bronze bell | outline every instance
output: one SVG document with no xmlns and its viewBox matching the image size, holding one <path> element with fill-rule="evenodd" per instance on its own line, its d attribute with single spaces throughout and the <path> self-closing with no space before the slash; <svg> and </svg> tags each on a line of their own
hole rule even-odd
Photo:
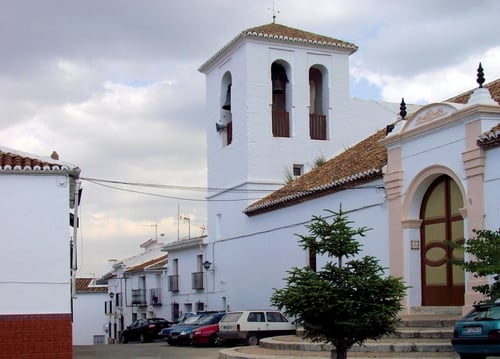
<svg viewBox="0 0 500 359">
<path fill-rule="evenodd" d="M 227 89 L 226 98 L 224 103 L 222 107 L 222 109 L 227 110 L 231 110 L 231 84 L 229 84 Z"/>
<path fill-rule="evenodd" d="M 285 91 L 284 90 L 282 86 L 282 81 L 277 79 L 272 81 L 272 90 L 273 94 L 281 94 Z"/>
</svg>

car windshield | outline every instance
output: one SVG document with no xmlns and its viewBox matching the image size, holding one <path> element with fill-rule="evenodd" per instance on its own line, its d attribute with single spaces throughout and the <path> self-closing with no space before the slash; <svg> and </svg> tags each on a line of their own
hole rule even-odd
<svg viewBox="0 0 500 359">
<path fill-rule="evenodd" d="M 483 307 L 478 307 L 470 313 L 469 314 L 466 318 L 466 319 L 470 320 L 474 320 L 478 321 L 483 320 L 500 320 L 500 306 L 487 306 Z"/>
<path fill-rule="evenodd" d="M 198 321 L 198 320 L 202 318 L 202 316 L 200 315 L 194 315 L 196 316 L 192 316 L 186 319 L 183 323 L 184 324 L 193 324 Z"/>
<path fill-rule="evenodd" d="M 236 322 L 241 317 L 242 313 L 243 312 L 234 312 L 232 313 L 227 313 L 223 318 L 221 321 L 224 322 Z"/>
<path fill-rule="evenodd" d="M 211 315 L 207 315 L 199 319 L 195 324 L 199 325 L 201 326 L 210 324 L 214 324 L 218 314 L 209 314 Z"/>
</svg>

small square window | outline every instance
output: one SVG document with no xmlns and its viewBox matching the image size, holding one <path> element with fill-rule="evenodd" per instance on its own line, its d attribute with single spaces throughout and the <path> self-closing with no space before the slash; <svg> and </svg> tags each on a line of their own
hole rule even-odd
<svg viewBox="0 0 500 359">
<path fill-rule="evenodd" d="M 293 176 L 298 177 L 303 175 L 303 169 L 304 169 L 303 165 L 293 165 Z"/>
</svg>

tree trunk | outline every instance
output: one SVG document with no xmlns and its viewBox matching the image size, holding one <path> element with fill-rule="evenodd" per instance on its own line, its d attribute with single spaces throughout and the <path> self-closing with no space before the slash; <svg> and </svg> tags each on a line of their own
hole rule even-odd
<svg viewBox="0 0 500 359">
<path fill-rule="evenodd" d="M 347 359 L 347 349 L 332 349 L 331 352 L 331 359 Z"/>
</svg>

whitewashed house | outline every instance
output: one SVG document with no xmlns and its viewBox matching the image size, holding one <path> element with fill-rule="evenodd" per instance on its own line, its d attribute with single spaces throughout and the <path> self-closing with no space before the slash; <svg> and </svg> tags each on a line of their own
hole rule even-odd
<svg viewBox="0 0 500 359">
<path fill-rule="evenodd" d="M 0 146 L 0 213 L 2 218 L 0 229 L 0 318 L 0 331 L 2 335 L 2 355 L 9 357 L 33 355 L 39 353 L 45 357 L 72 358 L 72 278 L 70 273 L 75 271 L 72 254 L 71 239 L 75 240 L 76 231 L 70 228 L 70 214 L 77 218 L 80 168 L 71 164 L 59 161 L 56 152 L 50 157 L 34 155 Z M 26 335 L 34 332 L 38 335 Z"/>
<path fill-rule="evenodd" d="M 207 237 L 203 237 L 187 238 L 163 245 L 162 250 L 168 252 L 167 280 L 168 286 L 167 286 L 169 302 L 168 303 L 171 309 L 171 314 L 169 318 L 174 322 L 182 313 L 189 312 L 195 312 L 211 310 L 219 310 L 225 307 L 224 298 L 215 306 L 208 305 L 207 300 L 207 291 L 214 287 L 213 283 L 207 280 L 211 267 L 211 263 L 204 258 L 204 250 L 205 246 L 204 241 Z M 209 277 L 213 280 L 213 275 Z"/>
<path fill-rule="evenodd" d="M 107 285 L 102 283 L 102 280 L 94 278 L 76 278 L 76 286 L 75 295 L 73 299 L 73 345 L 86 345 L 107 344 L 108 318 L 102 309 L 103 303 L 109 300 Z"/>
<path fill-rule="evenodd" d="M 108 291 L 105 305 L 100 305 L 107 317 L 108 334 L 109 342 L 118 342 L 122 331 L 135 320 L 145 318 L 171 318 L 170 306 L 165 303 L 170 303 L 167 290 L 165 277 L 167 260 L 167 255 L 161 251 L 162 244 L 152 239 L 140 245 L 143 251 L 137 255 L 120 261 L 110 260 L 111 270 L 102 277 L 108 284 Z"/>
</svg>

